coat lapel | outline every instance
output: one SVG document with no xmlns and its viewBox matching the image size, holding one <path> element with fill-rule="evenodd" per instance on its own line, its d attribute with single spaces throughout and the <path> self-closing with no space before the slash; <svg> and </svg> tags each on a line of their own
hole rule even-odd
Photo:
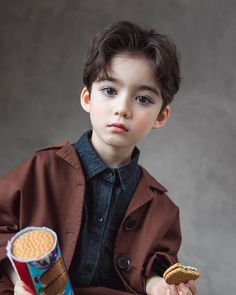
<svg viewBox="0 0 236 295">
<path fill-rule="evenodd" d="M 167 189 L 165 188 L 160 184 L 142 167 L 141 166 L 142 174 L 142 175 L 134 194 L 132 198 L 126 213 L 126 217 L 127 216 L 132 212 L 143 206 L 144 204 L 148 202 L 153 198 L 155 194 L 154 195 L 153 189 L 156 190 L 160 191 L 161 193 L 166 192 L 167 192 Z"/>
</svg>

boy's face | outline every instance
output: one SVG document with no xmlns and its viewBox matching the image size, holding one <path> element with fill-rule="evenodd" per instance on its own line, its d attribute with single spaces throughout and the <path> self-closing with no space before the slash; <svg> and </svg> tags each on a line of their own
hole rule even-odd
<svg viewBox="0 0 236 295">
<path fill-rule="evenodd" d="M 165 124 L 169 115 L 169 106 L 160 114 L 162 103 L 162 99 L 161 92 L 156 82 L 152 66 L 144 56 L 123 53 L 114 56 L 111 60 L 109 68 L 107 68 L 108 78 L 103 79 L 94 82 L 90 94 L 85 87 L 81 94 L 81 104 L 85 111 L 89 112 L 93 129 L 92 138 L 92 143 L 97 151 L 106 151 L 107 147 L 123 150 L 126 153 L 132 153 L 134 146 L 146 136 L 152 128 L 159 128 Z"/>
</svg>

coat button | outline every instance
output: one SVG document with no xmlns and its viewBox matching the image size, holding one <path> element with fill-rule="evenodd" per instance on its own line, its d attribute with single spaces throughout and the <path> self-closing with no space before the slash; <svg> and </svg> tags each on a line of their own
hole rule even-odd
<svg viewBox="0 0 236 295">
<path fill-rule="evenodd" d="M 119 269 L 123 270 L 127 270 L 129 267 L 131 263 L 131 260 L 129 256 L 125 255 L 121 256 L 117 259 L 117 264 L 119 268 Z"/>
<path fill-rule="evenodd" d="M 130 217 L 128 217 L 125 222 L 124 225 L 124 229 L 127 231 L 131 230 L 136 224 L 136 220 L 134 218 Z"/>
</svg>

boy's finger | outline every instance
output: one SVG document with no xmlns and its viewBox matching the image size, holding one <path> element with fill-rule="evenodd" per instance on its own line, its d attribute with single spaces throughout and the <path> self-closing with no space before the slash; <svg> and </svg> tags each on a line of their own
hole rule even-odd
<svg viewBox="0 0 236 295">
<path fill-rule="evenodd" d="M 32 294 L 32 290 L 23 282 L 22 283 L 24 290 L 25 290 L 30 294 Z"/>
<path fill-rule="evenodd" d="M 196 286 L 195 281 L 191 280 L 186 284 L 190 287 L 189 288 L 194 295 L 196 292 Z"/>
<path fill-rule="evenodd" d="M 180 291 L 180 294 L 183 295 L 181 294 L 186 295 L 193 295 L 193 294 L 187 286 L 186 284 L 182 283 L 180 283 L 178 287 L 179 287 Z"/>
<path fill-rule="evenodd" d="M 14 294 L 19 295 L 31 295 L 33 294 L 27 291 L 26 290 L 22 281 L 18 280 L 17 281 L 15 285 L 14 292 Z"/>
<path fill-rule="evenodd" d="M 178 295 L 179 294 L 177 290 L 177 287 L 175 285 L 171 285 L 169 288 L 170 292 L 171 295 Z"/>
</svg>

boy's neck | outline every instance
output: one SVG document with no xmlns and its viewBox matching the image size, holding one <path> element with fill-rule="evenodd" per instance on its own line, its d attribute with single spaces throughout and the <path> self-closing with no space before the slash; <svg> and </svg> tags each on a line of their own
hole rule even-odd
<svg viewBox="0 0 236 295">
<path fill-rule="evenodd" d="M 115 148 L 111 146 L 107 146 L 106 149 L 99 150 L 96 146 L 92 145 L 99 156 L 106 165 L 111 168 L 118 168 L 128 163 L 131 159 L 133 148 L 129 150 L 125 148 Z M 90 142 L 93 144 L 92 141 Z"/>
</svg>

